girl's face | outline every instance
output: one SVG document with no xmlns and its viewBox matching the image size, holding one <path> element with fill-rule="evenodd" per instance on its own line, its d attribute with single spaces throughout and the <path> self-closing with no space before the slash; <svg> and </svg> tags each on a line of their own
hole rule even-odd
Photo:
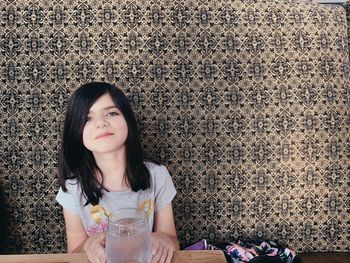
<svg viewBox="0 0 350 263">
<path fill-rule="evenodd" d="M 109 93 L 106 93 L 97 99 L 90 109 L 86 121 L 83 131 L 83 143 L 86 148 L 95 154 L 115 152 L 122 149 L 124 150 L 125 145 L 124 145 L 128 135 L 128 129 L 126 121 L 120 110 L 116 107 Z"/>
</svg>

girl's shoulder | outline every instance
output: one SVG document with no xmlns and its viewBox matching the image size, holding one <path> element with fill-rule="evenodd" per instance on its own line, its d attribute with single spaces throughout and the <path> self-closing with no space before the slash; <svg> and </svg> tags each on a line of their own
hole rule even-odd
<svg viewBox="0 0 350 263">
<path fill-rule="evenodd" d="M 67 191 L 74 192 L 79 192 L 81 189 L 79 181 L 76 179 L 68 179 L 65 181 L 65 185 L 67 189 Z"/>
<path fill-rule="evenodd" d="M 146 166 L 149 171 L 151 175 L 156 174 L 160 174 L 165 172 L 168 173 L 168 172 L 167 168 L 163 165 L 159 164 L 149 161 L 144 161 L 145 166 Z"/>
<path fill-rule="evenodd" d="M 151 178 L 151 182 L 156 185 L 161 184 L 159 185 L 163 184 L 170 179 L 171 176 L 170 175 L 166 167 L 163 165 L 148 161 L 144 162 L 144 163 L 148 170 Z"/>
</svg>

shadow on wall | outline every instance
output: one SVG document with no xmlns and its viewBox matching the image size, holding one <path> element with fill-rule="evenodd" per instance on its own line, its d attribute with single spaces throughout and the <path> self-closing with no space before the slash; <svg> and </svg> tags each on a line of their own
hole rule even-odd
<svg viewBox="0 0 350 263">
<path fill-rule="evenodd" d="M 4 190 L 2 186 L 0 184 L 0 209 L 1 213 L 0 220 L 0 254 L 6 254 L 5 246 L 7 243 L 7 236 L 6 234 L 8 225 L 6 222 L 7 217 L 8 213 L 5 206 Z"/>
</svg>

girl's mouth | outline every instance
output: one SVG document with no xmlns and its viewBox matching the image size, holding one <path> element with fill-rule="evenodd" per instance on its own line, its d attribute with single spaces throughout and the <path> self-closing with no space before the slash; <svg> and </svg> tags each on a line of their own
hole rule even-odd
<svg viewBox="0 0 350 263">
<path fill-rule="evenodd" d="M 114 134 L 109 132 L 105 132 L 101 134 L 96 137 L 95 139 L 103 139 L 108 137 Z"/>
</svg>

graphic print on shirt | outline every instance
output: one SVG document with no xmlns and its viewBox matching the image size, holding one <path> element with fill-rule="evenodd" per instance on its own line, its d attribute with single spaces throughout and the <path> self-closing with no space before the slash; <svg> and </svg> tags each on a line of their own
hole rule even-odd
<svg viewBox="0 0 350 263">
<path fill-rule="evenodd" d="M 154 200 L 150 198 L 151 199 L 147 199 L 138 206 L 139 209 L 144 211 L 146 216 L 147 221 L 149 221 L 149 216 L 150 218 L 151 213 L 153 213 L 154 209 Z"/>
<path fill-rule="evenodd" d="M 103 207 L 104 206 L 98 205 L 94 205 L 96 206 L 91 206 L 90 211 L 91 216 L 93 220 L 96 223 L 93 225 L 88 227 L 87 232 L 88 236 L 90 236 L 94 234 L 99 232 L 103 232 L 107 230 L 108 223 L 108 219 L 107 219 L 111 214 L 112 213 Z"/>
</svg>

